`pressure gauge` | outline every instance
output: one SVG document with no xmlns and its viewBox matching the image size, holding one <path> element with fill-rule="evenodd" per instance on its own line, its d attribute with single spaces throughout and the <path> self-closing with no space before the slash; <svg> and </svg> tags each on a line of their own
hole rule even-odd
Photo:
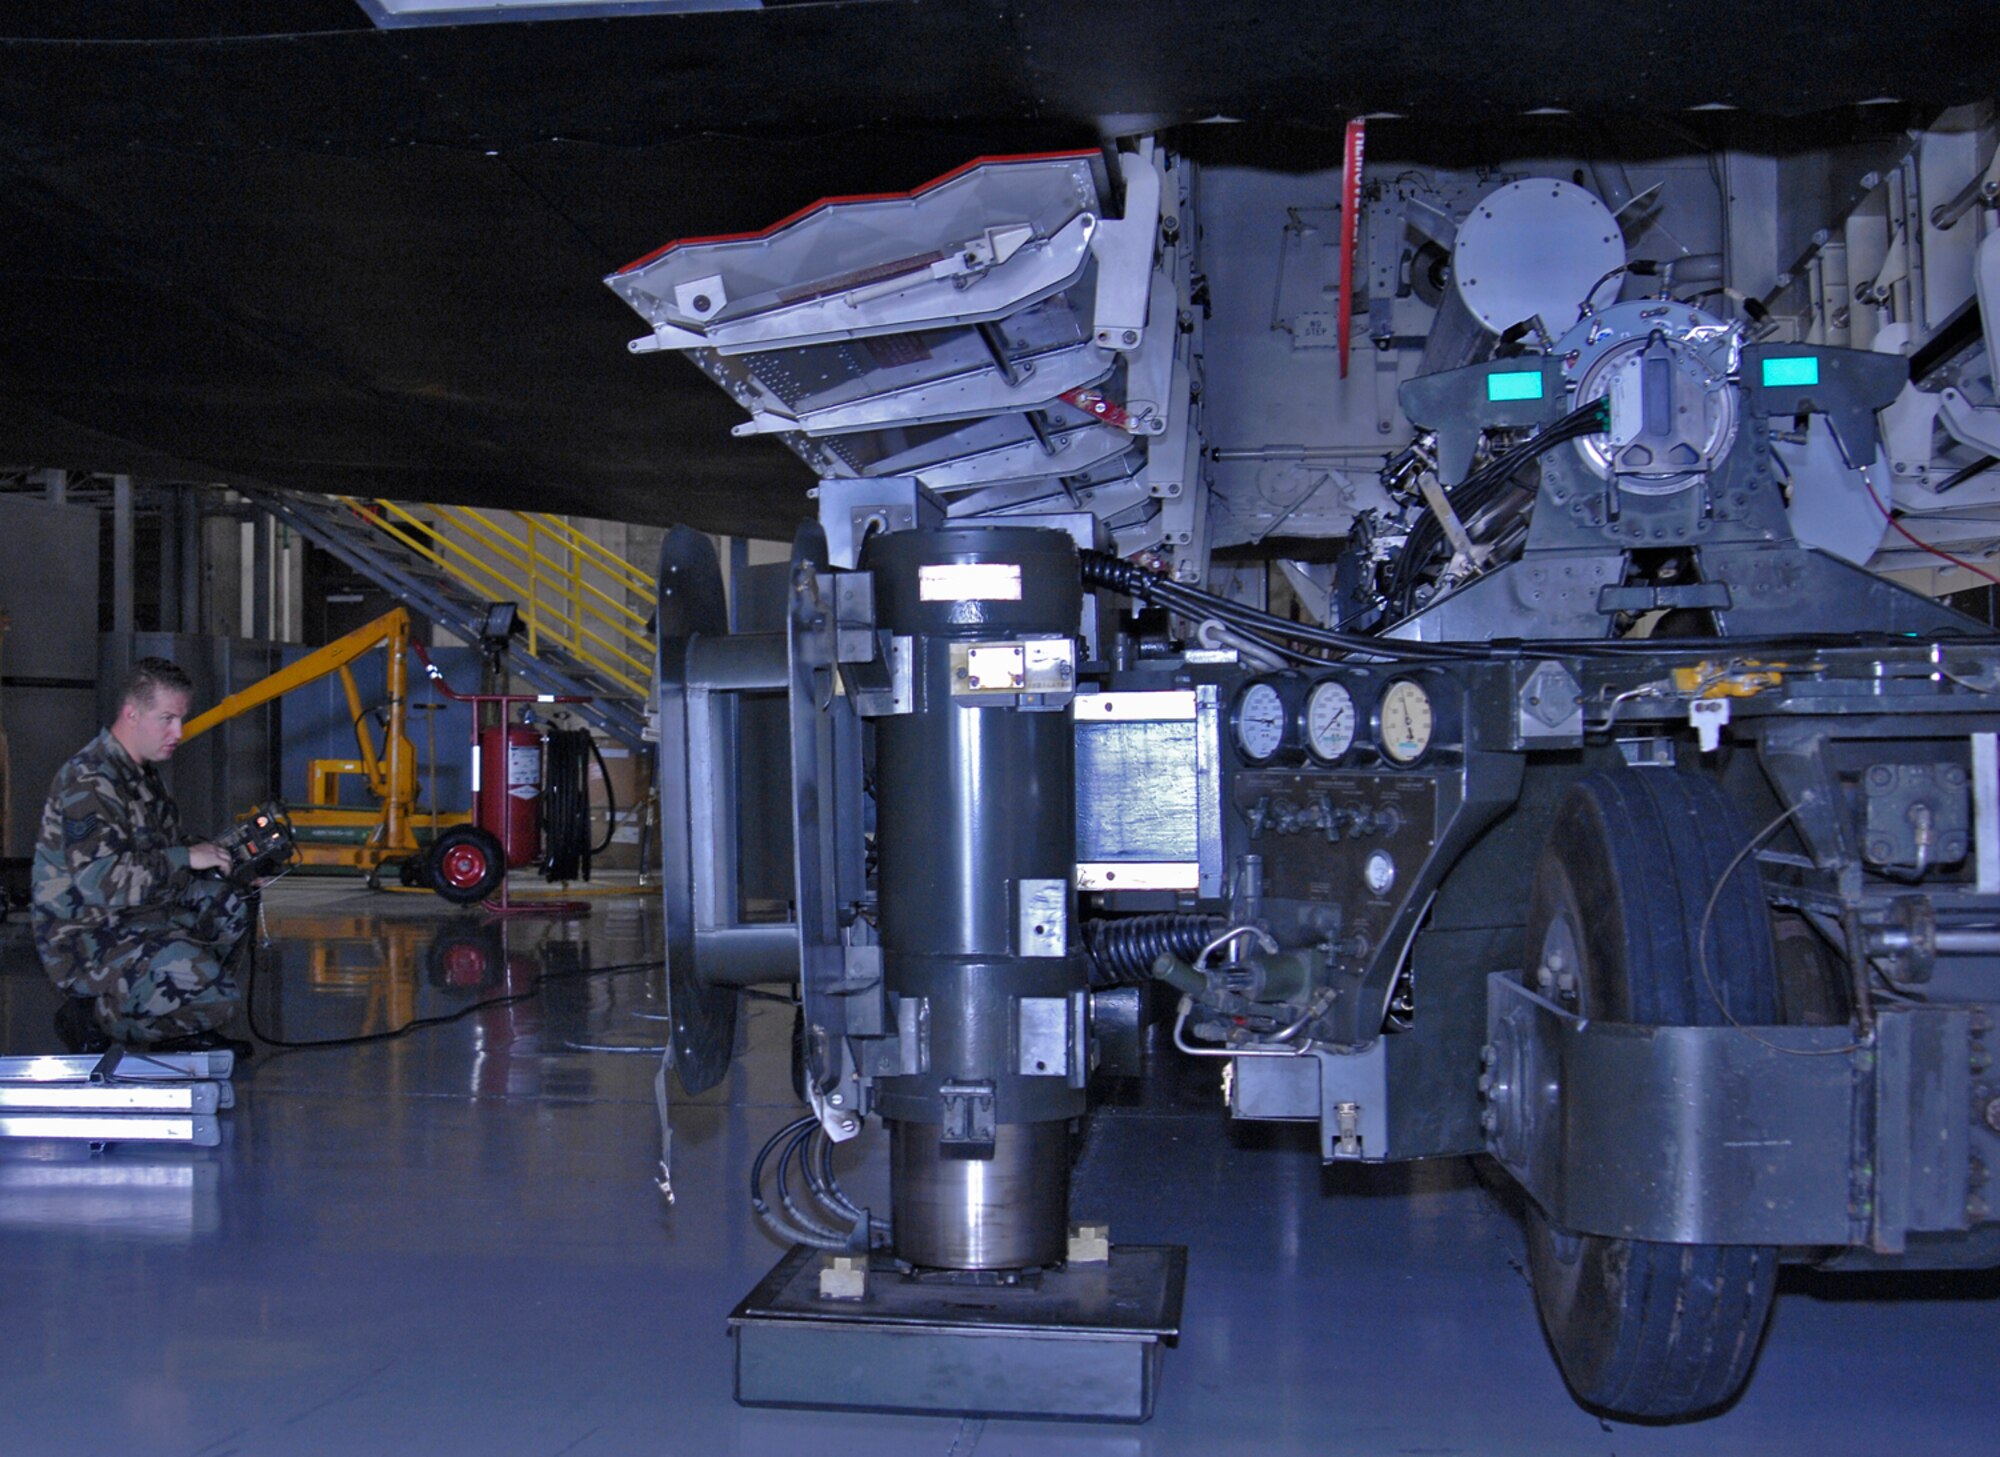
<svg viewBox="0 0 2000 1457">
<path fill-rule="evenodd" d="M 1396 867 L 1393 858 L 1381 849 L 1370 852 L 1364 863 L 1363 877 L 1370 894 L 1378 898 L 1386 896 L 1393 887 L 1396 879 Z"/>
<path fill-rule="evenodd" d="M 1378 727 L 1382 752 L 1394 764 L 1409 765 L 1424 757 L 1430 748 L 1433 730 L 1433 709 L 1429 694 L 1420 683 L 1412 679 L 1399 679 L 1390 683 L 1383 693 L 1378 712 Z"/>
<path fill-rule="evenodd" d="M 1232 721 L 1232 729 L 1238 749 L 1245 760 L 1260 764 L 1268 762 L 1278 754 L 1284 742 L 1287 717 L 1284 701 L 1276 686 L 1266 681 L 1254 681 L 1244 689 L 1237 700 Z"/>
<path fill-rule="evenodd" d="M 1307 749 L 1322 762 L 1332 763 L 1344 756 L 1353 745 L 1356 733 L 1357 719 L 1353 696 L 1343 683 L 1329 679 L 1316 684 L 1308 697 L 1305 719 Z"/>
</svg>

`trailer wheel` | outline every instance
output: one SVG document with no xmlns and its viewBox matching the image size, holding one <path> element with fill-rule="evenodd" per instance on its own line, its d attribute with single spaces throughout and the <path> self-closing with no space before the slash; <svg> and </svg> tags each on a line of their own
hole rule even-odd
<svg viewBox="0 0 2000 1457">
<path fill-rule="evenodd" d="M 484 900 L 497 889 L 506 872 L 505 851 L 497 837 L 486 830 L 469 825 L 457 825 L 441 833 L 432 844 L 429 857 L 432 885 L 440 896 L 456 904 L 471 904 Z"/>
<path fill-rule="evenodd" d="M 1642 769 L 1596 773 L 1579 780 L 1559 807 L 1536 866 L 1524 943 L 1531 981 L 1549 996 L 1591 1017 L 1649 1025 L 1769 1025 L 1777 1020 L 1778 976 L 1770 919 L 1753 864 L 1740 864 L 1713 902 L 1705 977 L 1695 938 L 1716 885 L 1749 836 L 1732 804 L 1713 780 L 1676 770 Z M 1577 1234 L 1558 1229 L 1531 1202 L 1527 1236 L 1538 1312 L 1565 1379 L 1586 1407 L 1625 1417 L 1672 1421 L 1712 1411 L 1731 1400 L 1746 1382 L 1770 1313 L 1779 1255 L 1773 1247 L 1675 1245 Z"/>
</svg>

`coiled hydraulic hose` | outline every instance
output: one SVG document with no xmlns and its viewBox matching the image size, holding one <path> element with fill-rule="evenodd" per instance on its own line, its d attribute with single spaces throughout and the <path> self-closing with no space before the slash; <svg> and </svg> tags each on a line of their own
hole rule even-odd
<svg viewBox="0 0 2000 1457">
<path fill-rule="evenodd" d="M 562 882 L 590 879 L 591 858 L 608 847 L 616 825 L 616 806 L 609 775 L 592 735 L 587 730 L 555 730 L 548 733 L 546 778 L 543 791 L 544 855 L 542 869 L 547 881 Z M 594 846 L 590 842 L 588 776 L 591 758 L 595 756 L 606 793 L 606 827 L 603 839 Z"/>
<path fill-rule="evenodd" d="M 1226 918 L 1191 914 L 1151 914 L 1119 919 L 1100 919 L 1086 922 L 1083 927 L 1085 946 L 1091 958 L 1090 981 L 1094 990 L 1149 981 L 1152 965 L 1164 954 L 1191 963 L 1212 940 L 1228 927 Z"/>
</svg>

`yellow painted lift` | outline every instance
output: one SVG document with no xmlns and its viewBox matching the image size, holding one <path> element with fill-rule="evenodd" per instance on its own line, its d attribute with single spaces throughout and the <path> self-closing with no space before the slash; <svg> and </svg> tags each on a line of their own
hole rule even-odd
<svg viewBox="0 0 2000 1457">
<path fill-rule="evenodd" d="M 333 672 L 339 675 L 357 739 L 358 758 L 309 761 L 307 806 L 289 811 L 293 827 L 299 832 L 298 859 L 303 866 L 352 870 L 375 875 L 383 865 L 419 853 L 414 824 L 418 816 L 416 754 L 406 732 L 410 617 L 400 606 L 225 699 L 185 724 L 183 741 Z M 379 750 L 349 665 L 377 647 L 386 649 L 389 718 Z M 349 776 L 362 778 L 378 806 L 372 810 L 340 806 L 340 781 Z M 309 837 L 313 831 L 367 831 L 359 842 L 315 843 Z M 424 815 L 434 831 L 470 821 L 466 813 L 438 814 L 434 808 Z"/>
</svg>

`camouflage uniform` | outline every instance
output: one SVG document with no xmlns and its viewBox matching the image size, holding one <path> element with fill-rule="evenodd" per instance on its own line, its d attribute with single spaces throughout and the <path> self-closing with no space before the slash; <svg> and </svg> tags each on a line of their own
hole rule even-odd
<svg viewBox="0 0 2000 1457">
<path fill-rule="evenodd" d="M 64 765 L 55 778 L 42 818 L 32 873 L 34 938 L 43 963 L 55 985 L 73 995 L 93 997 L 98 1021 L 116 1041 L 148 1043 L 220 1027 L 236 1013 L 240 995 L 224 963 L 250 927 L 254 897 L 223 879 L 199 877 L 190 869 L 188 847 L 197 840 L 181 833 L 177 808 L 151 765 L 139 765 L 107 729 Z"/>
</svg>

